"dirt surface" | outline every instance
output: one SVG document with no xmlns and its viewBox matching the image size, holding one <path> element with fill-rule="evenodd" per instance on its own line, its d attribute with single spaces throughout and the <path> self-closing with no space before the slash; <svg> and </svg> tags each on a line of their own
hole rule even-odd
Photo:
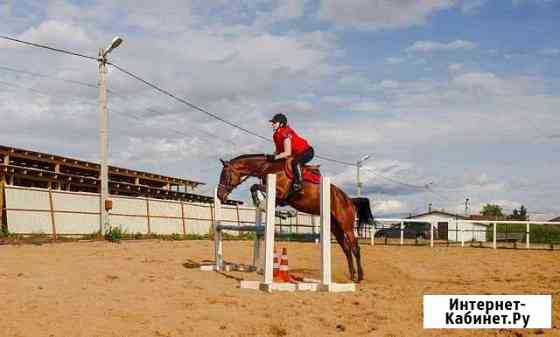
<svg viewBox="0 0 560 337">
<path fill-rule="evenodd" d="M 157 337 L 200 336 L 369 336 L 395 337 L 426 336 L 560 336 L 560 251 L 499 250 L 468 248 L 449 248 L 362 246 L 366 277 L 355 293 L 337 294 L 304 292 L 271 294 L 238 288 L 239 279 L 257 280 L 256 273 L 231 272 L 227 273 L 203 272 L 194 267 L 202 261 L 212 259 L 212 241 L 163 241 L 155 240 L 116 244 L 105 242 L 79 242 L 38 245 L 0 245 L 0 337 L 29 337 L 34 336 L 57 337 L 87 336 L 98 337 L 153 336 Z M 553 294 L 553 330 L 422 330 L 422 298 L 423 294 Z M 288 247 L 290 268 L 295 274 L 319 278 L 319 246 L 303 243 L 280 244 Z M 251 241 L 230 241 L 223 243 L 227 261 L 251 262 Z M 340 248 L 333 246 L 333 279 L 338 282 L 347 282 L 346 267 Z"/>
</svg>

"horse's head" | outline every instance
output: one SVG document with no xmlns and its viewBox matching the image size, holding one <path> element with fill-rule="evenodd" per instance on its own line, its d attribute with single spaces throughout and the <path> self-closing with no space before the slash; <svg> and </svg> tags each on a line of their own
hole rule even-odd
<svg viewBox="0 0 560 337">
<path fill-rule="evenodd" d="M 223 166 L 217 191 L 217 195 L 219 199 L 222 203 L 226 202 L 229 195 L 241 182 L 241 176 L 240 172 L 236 169 L 236 165 L 232 164 L 231 162 L 220 159 Z"/>
<path fill-rule="evenodd" d="M 262 155 L 246 155 L 240 156 L 229 161 L 220 160 L 223 166 L 217 191 L 217 195 L 221 202 L 225 203 L 230 193 L 248 177 L 251 176 L 260 176 L 266 162 L 265 156 L 261 154 Z"/>
</svg>

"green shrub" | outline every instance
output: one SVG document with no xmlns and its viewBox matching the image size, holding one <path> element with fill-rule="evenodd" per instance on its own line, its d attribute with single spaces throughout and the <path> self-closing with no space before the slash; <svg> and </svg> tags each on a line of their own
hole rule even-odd
<svg viewBox="0 0 560 337">
<path fill-rule="evenodd" d="M 126 231 L 124 231 L 119 227 L 110 227 L 105 233 L 104 238 L 108 241 L 117 243 L 121 241 L 121 239 L 127 235 Z"/>
</svg>

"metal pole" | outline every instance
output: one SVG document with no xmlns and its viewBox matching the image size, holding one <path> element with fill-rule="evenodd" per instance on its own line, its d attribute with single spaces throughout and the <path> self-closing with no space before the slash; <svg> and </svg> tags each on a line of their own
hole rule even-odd
<svg viewBox="0 0 560 337">
<path fill-rule="evenodd" d="M 106 201 L 109 193 L 108 180 L 108 122 L 107 99 L 106 77 L 107 71 L 107 61 L 105 52 L 103 48 L 101 48 L 99 54 L 99 100 L 100 122 L 100 202 L 100 231 L 102 235 L 104 230 L 109 226 L 108 215 L 108 211 L 105 206 Z"/>
</svg>

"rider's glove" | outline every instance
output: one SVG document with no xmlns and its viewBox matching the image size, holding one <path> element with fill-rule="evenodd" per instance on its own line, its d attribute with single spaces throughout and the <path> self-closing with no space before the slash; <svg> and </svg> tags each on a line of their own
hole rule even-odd
<svg viewBox="0 0 560 337">
<path fill-rule="evenodd" d="M 271 162 L 275 160 L 275 155 L 270 154 L 266 154 L 265 157 L 268 162 Z"/>
</svg>

